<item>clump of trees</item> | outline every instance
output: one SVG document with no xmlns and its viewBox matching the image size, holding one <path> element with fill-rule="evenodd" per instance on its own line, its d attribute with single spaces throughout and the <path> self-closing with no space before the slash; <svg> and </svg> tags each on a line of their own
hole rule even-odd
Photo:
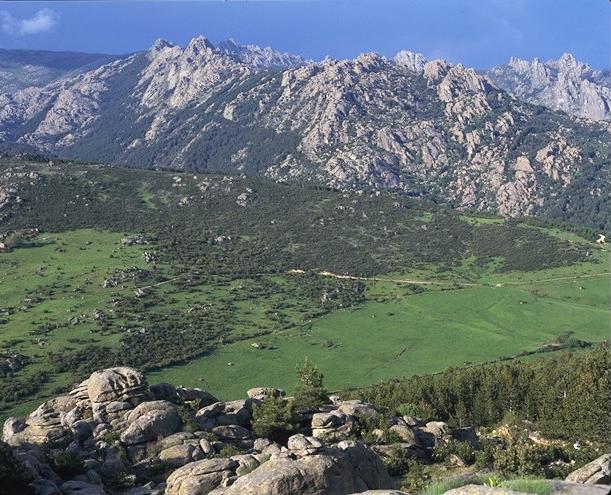
<svg viewBox="0 0 611 495">
<path fill-rule="evenodd" d="M 439 374 L 416 376 L 401 380 L 383 383 L 348 394 L 372 403 L 377 407 L 391 411 L 399 404 L 414 403 L 427 414 L 425 419 L 440 419 L 455 425 L 493 426 L 501 422 L 508 413 L 522 420 L 530 420 L 545 436 L 570 440 L 609 441 L 611 431 L 608 420 L 608 407 L 611 400 L 611 360 L 608 342 L 595 345 L 590 350 L 573 353 L 560 353 L 556 356 L 531 362 L 509 361 L 493 364 L 450 369 Z"/>
</svg>

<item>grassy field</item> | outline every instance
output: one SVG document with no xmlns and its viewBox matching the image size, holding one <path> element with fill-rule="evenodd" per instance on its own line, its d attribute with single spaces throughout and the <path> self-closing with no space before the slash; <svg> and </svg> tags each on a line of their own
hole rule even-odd
<svg viewBox="0 0 611 495">
<path fill-rule="evenodd" d="M 368 290 L 380 299 L 382 295 L 388 296 L 388 302 L 367 302 L 356 309 L 341 310 L 317 320 L 310 325 L 223 346 L 212 355 L 195 360 L 188 365 L 173 367 L 151 374 L 152 382 L 165 381 L 203 387 L 225 398 L 241 396 L 247 388 L 259 385 L 281 386 L 291 390 L 295 382 L 293 368 L 307 356 L 318 364 L 326 376 L 326 384 L 333 390 L 375 383 L 379 381 L 414 374 L 440 371 L 448 367 L 494 360 L 537 349 L 564 332 L 572 330 L 577 338 L 590 341 L 601 341 L 610 337 L 608 298 L 610 292 L 611 278 L 604 273 L 602 263 L 597 274 L 573 272 L 573 276 L 587 276 L 553 281 L 542 281 L 555 275 L 559 278 L 569 277 L 565 269 L 548 271 L 531 277 L 534 281 L 524 282 L 507 277 L 499 279 L 515 285 L 493 286 L 485 285 L 456 290 L 432 290 L 419 294 L 401 296 L 402 284 L 372 283 Z M 252 347 L 253 343 L 259 344 L 259 349 Z"/>
<path fill-rule="evenodd" d="M 213 354 L 192 360 L 187 364 L 168 367 L 149 373 L 150 382 L 166 381 L 183 385 L 203 387 L 223 398 L 239 397 L 251 386 L 270 385 L 293 389 L 295 366 L 308 356 L 318 364 L 326 376 L 327 387 L 334 390 L 365 385 L 412 374 L 435 372 L 454 366 L 484 362 L 538 349 L 565 331 L 571 331 L 581 340 L 600 341 L 609 338 L 609 318 L 608 297 L 611 286 L 606 251 L 592 252 L 599 262 L 530 272 L 502 274 L 460 267 L 450 273 L 436 274 L 433 269 L 389 274 L 364 281 L 366 302 L 352 308 L 337 310 L 326 316 L 304 321 L 303 313 L 294 309 L 300 304 L 300 299 L 287 300 L 285 291 L 269 295 L 262 300 L 249 299 L 248 292 L 259 288 L 252 279 L 213 280 L 185 291 L 170 281 L 155 288 L 162 302 L 150 311 L 186 314 L 193 306 L 218 304 L 220 313 L 230 300 L 233 311 L 232 343 L 219 345 Z M 35 358 L 28 368 L 29 372 L 48 369 L 44 356 L 93 344 L 117 346 L 120 334 L 114 331 L 95 331 L 92 315 L 97 308 L 108 310 L 114 297 L 132 293 L 137 284 L 130 283 L 107 289 L 101 288 L 104 277 L 111 271 L 129 266 L 147 267 L 141 258 L 146 246 L 122 247 L 120 234 L 88 229 L 54 234 L 41 234 L 31 246 L 0 255 L 0 299 L 5 307 L 17 308 L 0 327 L 0 344 L 5 349 L 16 349 Z M 44 397 L 71 384 L 72 374 L 54 373 L 39 395 L 5 411 L 2 415 L 26 413 Z M 286 329 L 270 323 L 272 308 L 286 306 Z M 269 277 L 276 285 L 299 284 L 300 273 Z M 50 332 L 35 332 L 46 325 L 56 325 Z M 420 281 L 424 284 L 397 282 L 402 280 Z M 155 269 L 164 272 L 163 263 Z"/>
</svg>

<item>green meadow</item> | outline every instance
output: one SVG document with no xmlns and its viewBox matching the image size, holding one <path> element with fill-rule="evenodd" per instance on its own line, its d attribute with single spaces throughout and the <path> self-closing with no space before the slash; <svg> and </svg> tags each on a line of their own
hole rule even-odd
<svg viewBox="0 0 611 495">
<path fill-rule="evenodd" d="M 206 388 L 224 398 L 239 397 L 250 387 L 261 385 L 277 386 L 291 390 L 295 383 L 294 367 L 307 356 L 314 360 L 325 374 L 328 387 L 334 390 L 372 384 L 379 381 L 422 373 L 439 372 L 449 367 L 486 362 L 538 349 L 564 332 L 571 330 L 578 339 L 598 342 L 609 338 L 610 313 L 607 304 L 611 279 L 606 274 L 598 277 L 500 287 L 481 286 L 456 290 L 434 290 L 384 302 L 367 302 L 355 309 L 340 310 L 316 320 L 309 325 L 219 347 L 212 355 L 197 359 L 186 365 L 168 368 L 150 375 L 153 382 L 165 381 Z"/>
</svg>

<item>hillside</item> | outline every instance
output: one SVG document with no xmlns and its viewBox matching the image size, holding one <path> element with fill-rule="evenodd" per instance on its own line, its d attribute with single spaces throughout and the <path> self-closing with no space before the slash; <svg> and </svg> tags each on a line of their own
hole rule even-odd
<svg viewBox="0 0 611 495">
<path fill-rule="evenodd" d="M 533 220 L 512 220 L 450 211 L 398 193 L 348 193 L 321 187 L 291 185 L 240 175 L 200 174 L 141 170 L 72 163 L 42 163 L 5 157 L 0 163 L 0 342 L 2 346 L 2 415 L 24 411 L 34 403 L 102 366 L 127 365 L 153 371 L 152 381 L 171 380 L 193 386 L 202 385 L 224 398 L 261 383 L 273 383 L 291 390 L 295 381 L 286 371 L 306 355 L 314 356 L 335 389 L 455 366 L 565 348 L 566 336 L 586 347 L 608 337 L 608 251 L 595 243 L 597 232 L 582 229 L 571 232 Z"/>
<path fill-rule="evenodd" d="M 96 69 L 100 66 L 111 62 L 118 57 L 110 55 L 72 52 L 59 52 L 36 50 L 22 50 L 0 49 L 0 91 L 4 93 L 12 93 L 28 87 L 38 87 L 46 85 L 60 79 L 72 77 L 85 72 Z"/>
<path fill-rule="evenodd" d="M 229 41 L 216 47 L 200 36 L 183 48 L 159 39 L 148 51 L 127 56 L 70 79 L 0 95 L 0 138 L 3 150 L 40 152 L 70 159 L 90 160 L 148 168 L 164 168 L 245 173 L 252 176 L 266 176 L 280 182 L 310 182 L 347 190 L 394 190 L 461 209 L 473 208 L 506 216 L 541 215 L 606 228 L 610 216 L 609 123 L 581 120 L 520 101 L 471 69 L 437 60 L 427 62 L 418 54 L 401 51 L 393 61 L 369 52 L 351 60 L 326 60 L 317 64 L 259 47 L 241 47 Z"/>
</svg>

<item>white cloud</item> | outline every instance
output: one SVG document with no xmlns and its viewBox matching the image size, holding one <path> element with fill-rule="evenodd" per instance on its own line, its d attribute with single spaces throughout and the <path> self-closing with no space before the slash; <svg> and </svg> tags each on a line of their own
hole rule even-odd
<svg viewBox="0 0 611 495">
<path fill-rule="evenodd" d="M 0 11 L 0 31 L 6 34 L 15 35 L 25 35 L 42 33 L 47 32 L 53 29 L 59 20 L 59 16 L 55 11 L 45 8 L 36 12 L 32 17 L 20 19 L 15 17 L 7 11 Z"/>
</svg>

